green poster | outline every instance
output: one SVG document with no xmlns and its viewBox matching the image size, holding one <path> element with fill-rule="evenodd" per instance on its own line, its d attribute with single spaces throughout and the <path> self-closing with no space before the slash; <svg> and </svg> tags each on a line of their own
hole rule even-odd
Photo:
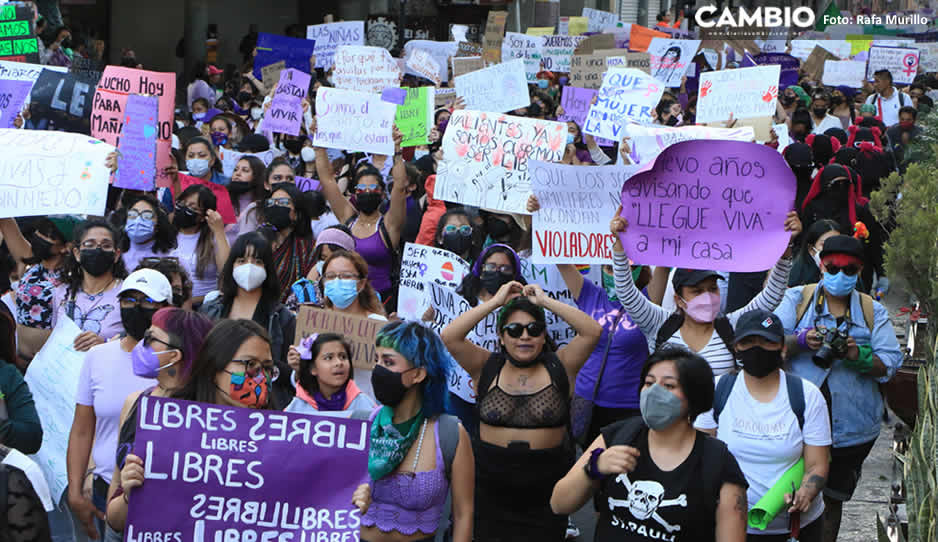
<svg viewBox="0 0 938 542">
<path fill-rule="evenodd" d="M 404 105 L 398 106 L 395 121 L 397 126 L 403 135 L 402 147 L 411 147 L 429 144 L 428 135 L 432 127 L 434 96 L 434 87 L 419 87 L 415 88 L 408 88 Z"/>
</svg>

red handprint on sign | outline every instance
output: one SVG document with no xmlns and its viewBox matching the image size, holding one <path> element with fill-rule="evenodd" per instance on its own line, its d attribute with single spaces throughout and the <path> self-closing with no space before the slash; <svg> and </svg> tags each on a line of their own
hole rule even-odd
<svg viewBox="0 0 938 542">
<path fill-rule="evenodd" d="M 764 102 L 769 102 L 773 100 L 777 97 L 778 91 L 777 86 L 770 86 L 767 91 L 763 94 L 762 98 Z"/>
<path fill-rule="evenodd" d="M 703 83 L 701 87 L 700 92 L 701 97 L 707 96 L 710 91 L 712 86 L 712 82 L 711 81 L 707 81 Z"/>
</svg>

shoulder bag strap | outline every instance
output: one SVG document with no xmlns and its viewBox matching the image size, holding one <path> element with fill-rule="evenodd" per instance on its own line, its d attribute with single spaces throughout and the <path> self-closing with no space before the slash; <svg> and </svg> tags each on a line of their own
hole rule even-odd
<svg viewBox="0 0 938 542">
<path fill-rule="evenodd" d="M 607 337 L 607 344 L 605 348 L 599 372 L 596 379 L 590 400 L 595 403 L 601 381 L 607 361 L 612 341 L 616 330 L 623 315 L 623 308 L 618 311 Z"/>
</svg>

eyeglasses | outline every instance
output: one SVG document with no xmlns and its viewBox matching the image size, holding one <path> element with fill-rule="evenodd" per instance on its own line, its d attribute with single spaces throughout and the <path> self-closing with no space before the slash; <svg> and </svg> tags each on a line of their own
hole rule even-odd
<svg viewBox="0 0 938 542">
<path fill-rule="evenodd" d="M 138 218 L 142 218 L 149 221 L 153 221 L 156 216 L 154 212 L 149 210 L 139 211 L 132 209 L 127 212 L 127 220 L 134 220 Z"/>
<path fill-rule="evenodd" d="M 281 207 L 292 207 L 292 200 L 289 198 L 283 197 L 281 198 L 271 198 L 266 201 L 265 206 L 268 207 L 280 206 Z"/>
<path fill-rule="evenodd" d="M 143 343 L 145 347 L 150 347 L 153 342 L 157 342 L 166 346 L 170 349 L 181 350 L 181 348 L 168 342 L 164 341 L 153 336 L 149 330 L 145 332 L 143 339 Z"/>
<path fill-rule="evenodd" d="M 499 265 L 492 263 L 487 263 L 482 265 L 482 271 L 487 272 L 493 272 L 497 271 L 503 274 L 514 275 L 514 271 L 513 266 L 509 265 Z"/>
<path fill-rule="evenodd" d="M 468 225 L 456 226 L 451 224 L 444 227 L 442 232 L 451 234 L 458 231 L 462 235 L 467 237 L 471 235 L 473 231 L 472 226 Z"/>
<path fill-rule="evenodd" d="M 323 275 L 323 281 L 326 282 L 331 281 L 336 279 L 349 280 L 357 280 L 361 279 L 360 275 L 354 273 L 348 272 L 343 272 L 341 273 L 327 273 Z"/>
<path fill-rule="evenodd" d="M 828 273 L 835 275 L 842 271 L 845 275 L 850 276 L 854 276 L 859 272 L 860 268 L 855 264 L 850 264 L 846 266 L 841 267 L 833 264 L 825 264 L 825 267 Z"/>
<path fill-rule="evenodd" d="M 131 295 L 127 295 L 119 298 L 119 304 L 122 309 L 130 309 L 138 306 L 144 309 L 148 309 L 148 310 L 160 308 L 161 303 L 145 296 L 139 297 L 135 297 Z"/>
<path fill-rule="evenodd" d="M 90 239 L 82 242 L 80 246 L 81 249 L 86 249 L 91 250 L 99 248 L 105 251 L 113 251 L 115 248 L 114 242 L 109 240 L 101 241 L 100 243 Z"/>
<path fill-rule="evenodd" d="M 268 380 L 275 380 L 279 378 L 280 374 L 279 369 L 271 359 L 263 362 L 255 359 L 249 360 L 243 360 L 235 359 L 231 362 L 243 365 L 245 369 L 241 374 L 251 378 L 255 377 L 262 372 Z M 236 377 L 239 373 L 228 372 Z"/>
<path fill-rule="evenodd" d="M 369 192 L 374 192 L 380 190 L 380 185 L 376 183 L 370 184 L 357 184 L 355 187 L 356 191 Z"/>
<path fill-rule="evenodd" d="M 533 321 L 525 325 L 516 322 L 504 326 L 503 331 L 513 338 L 520 338 L 526 329 L 529 337 L 539 337 L 546 331 L 546 324 L 537 321 Z"/>
</svg>

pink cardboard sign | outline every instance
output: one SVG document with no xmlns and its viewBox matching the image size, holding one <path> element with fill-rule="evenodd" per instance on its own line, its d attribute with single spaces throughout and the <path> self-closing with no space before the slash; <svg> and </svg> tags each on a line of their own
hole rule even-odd
<svg viewBox="0 0 938 542">
<path fill-rule="evenodd" d="M 638 264 L 742 272 L 762 271 L 773 267 L 789 243 L 790 235 L 784 228 L 787 213 L 793 209 L 796 184 L 794 174 L 777 151 L 763 145 L 747 142 L 695 140 L 678 143 L 667 148 L 656 158 L 653 167 L 634 176 L 624 184 L 621 195 L 622 214 L 629 226 L 620 238 L 629 257 Z"/>
</svg>

